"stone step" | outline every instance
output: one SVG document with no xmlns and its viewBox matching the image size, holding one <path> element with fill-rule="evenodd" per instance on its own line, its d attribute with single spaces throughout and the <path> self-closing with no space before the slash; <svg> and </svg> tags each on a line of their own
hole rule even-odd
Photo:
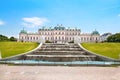
<svg viewBox="0 0 120 80">
<path fill-rule="evenodd" d="M 83 55 L 75 55 L 77 56 L 73 55 L 75 56 L 71 55 L 63 55 L 65 56 L 61 55 L 63 56 L 59 55 L 53 55 L 55 56 L 49 55 L 26 55 L 28 56 L 24 57 L 24 60 L 34 60 L 47 61 L 61 62 L 63 62 L 70 61 L 68 62 L 73 61 L 89 61 L 94 60 L 92 61 L 96 60 L 96 56 L 91 55 L 87 56 Z"/>
<path fill-rule="evenodd" d="M 88 55 L 88 53 L 84 51 L 36 51 L 30 54 L 44 55 L 44 54 L 47 55 L 57 55 L 55 54 L 60 55 L 77 55 L 81 54 Z"/>
<path fill-rule="evenodd" d="M 86 51 L 34 51 L 34 53 L 86 53 Z"/>
<path fill-rule="evenodd" d="M 89 55 L 86 53 L 62 53 L 58 52 L 60 53 L 33 53 L 31 54 L 40 55 L 57 55 L 55 54 L 60 55 Z"/>
<path fill-rule="evenodd" d="M 83 49 L 77 48 L 42 48 L 37 50 L 41 51 L 81 51 Z"/>
<path fill-rule="evenodd" d="M 43 46 L 40 48 L 81 48 L 78 46 Z"/>
<path fill-rule="evenodd" d="M 55 57 L 57 58 L 58 57 L 62 58 L 60 57 L 64 57 L 69 58 L 67 57 L 73 58 L 71 57 L 75 58 L 79 57 L 80 58 L 82 57 L 85 58 L 97 57 L 94 55 L 25 55 L 28 57 L 52 57 L 50 58 Z"/>
</svg>

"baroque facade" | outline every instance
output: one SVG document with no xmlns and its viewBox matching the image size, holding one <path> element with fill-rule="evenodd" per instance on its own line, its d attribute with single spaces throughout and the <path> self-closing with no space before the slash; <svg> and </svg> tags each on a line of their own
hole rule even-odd
<svg viewBox="0 0 120 80">
<path fill-rule="evenodd" d="M 76 37 L 79 38 L 80 42 L 97 42 L 95 41 L 99 42 L 100 40 L 100 35 L 98 31 L 96 31 L 96 30 L 91 33 L 82 33 L 81 35 L 81 30 L 76 28 L 73 29 L 71 28 L 66 29 L 62 24 L 60 25 L 58 25 L 53 28 L 51 28 L 51 27 L 47 29 L 44 27 L 40 29 L 39 29 L 37 33 L 27 33 L 27 31 L 23 30 L 25 29 L 21 30 L 21 32 L 19 34 L 19 41 L 26 42 L 40 42 L 42 38 L 43 39 L 45 40 L 43 41 L 47 41 L 55 43 L 61 43 L 74 42 L 74 40 Z"/>
</svg>

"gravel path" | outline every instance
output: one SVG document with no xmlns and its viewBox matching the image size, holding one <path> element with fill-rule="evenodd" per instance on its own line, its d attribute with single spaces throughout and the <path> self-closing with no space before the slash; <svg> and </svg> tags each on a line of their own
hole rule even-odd
<svg viewBox="0 0 120 80">
<path fill-rule="evenodd" d="M 0 65 L 0 80 L 120 80 L 120 67 L 74 67 L 58 66 L 12 66 L 4 65 Z"/>
</svg>

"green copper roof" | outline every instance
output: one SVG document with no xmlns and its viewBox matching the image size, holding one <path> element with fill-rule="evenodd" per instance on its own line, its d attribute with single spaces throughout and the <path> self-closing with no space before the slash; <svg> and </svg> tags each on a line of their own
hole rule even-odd
<svg viewBox="0 0 120 80">
<path fill-rule="evenodd" d="M 65 30 L 65 27 L 62 26 L 62 24 L 61 25 L 57 25 L 57 26 L 53 28 L 56 30 Z"/>
<path fill-rule="evenodd" d="M 99 32 L 95 30 L 95 31 L 92 32 L 92 35 L 99 35 Z"/>
<path fill-rule="evenodd" d="M 23 30 L 21 30 L 20 33 L 27 34 L 27 31 Z"/>
</svg>

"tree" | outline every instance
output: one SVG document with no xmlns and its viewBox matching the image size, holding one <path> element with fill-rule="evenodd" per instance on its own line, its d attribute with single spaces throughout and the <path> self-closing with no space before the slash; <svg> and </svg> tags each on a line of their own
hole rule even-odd
<svg viewBox="0 0 120 80">
<path fill-rule="evenodd" d="M 107 38 L 107 42 L 120 42 L 120 33 L 115 33 L 117 34 L 112 35 Z"/>
<path fill-rule="evenodd" d="M 9 41 L 8 37 L 3 35 L 0 35 L 0 41 Z"/>
<path fill-rule="evenodd" d="M 17 41 L 17 39 L 13 37 L 8 38 L 11 40 L 9 41 Z"/>
</svg>

